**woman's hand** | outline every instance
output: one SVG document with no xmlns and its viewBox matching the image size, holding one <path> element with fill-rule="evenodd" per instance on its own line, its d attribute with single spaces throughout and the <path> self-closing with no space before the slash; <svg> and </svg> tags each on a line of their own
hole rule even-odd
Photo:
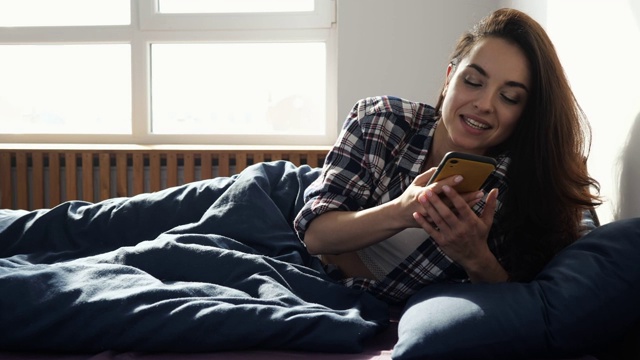
<svg viewBox="0 0 640 360">
<path fill-rule="evenodd" d="M 321 214 L 313 220 L 306 231 L 304 240 L 308 251 L 312 254 L 340 254 L 358 250 L 384 240 L 407 228 L 419 228 L 420 224 L 414 219 L 414 213 L 423 214 L 425 219 L 430 219 L 426 209 L 419 200 L 429 189 L 434 192 L 441 192 L 444 185 L 455 186 L 461 179 L 451 177 L 425 187 L 428 181 L 436 169 L 432 168 L 417 177 L 401 196 L 391 201 L 369 208 L 357 211 L 331 211 Z M 482 192 L 460 195 L 471 206 L 477 202 Z"/>
<path fill-rule="evenodd" d="M 433 224 L 430 216 L 427 212 L 427 208 L 421 203 L 420 199 L 423 199 L 428 191 L 435 193 L 442 193 L 444 186 L 452 187 L 462 181 L 462 176 L 453 176 L 434 183 L 427 186 L 429 180 L 435 172 L 437 168 L 432 168 L 427 171 L 417 176 L 409 187 L 404 192 L 400 197 L 394 200 L 402 212 L 401 217 L 407 220 L 403 227 L 416 227 L 416 223 L 413 219 L 413 214 L 417 212 L 419 214 L 429 222 Z M 459 195 L 470 208 L 477 203 L 485 194 L 481 191 L 460 194 Z M 452 209 L 454 207 L 447 197 L 443 202 Z"/>
<path fill-rule="evenodd" d="M 424 212 L 414 212 L 414 219 L 428 232 L 446 255 L 459 264 L 466 270 L 472 281 L 506 281 L 508 276 L 489 249 L 487 241 L 493 220 L 497 202 L 498 189 L 493 189 L 487 196 L 485 207 L 481 215 L 476 215 L 467 201 L 449 185 L 442 185 L 442 194 L 438 194 L 430 188 L 419 199 L 424 208 Z"/>
</svg>

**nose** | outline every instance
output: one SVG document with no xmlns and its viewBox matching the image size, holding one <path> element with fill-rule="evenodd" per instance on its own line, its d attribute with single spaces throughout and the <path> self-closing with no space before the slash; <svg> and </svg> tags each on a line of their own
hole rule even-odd
<svg viewBox="0 0 640 360">
<path fill-rule="evenodd" d="M 484 113 L 489 113 L 493 112 L 494 106 L 493 102 L 494 102 L 495 97 L 494 93 L 488 90 L 479 92 L 473 104 L 475 108 Z"/>
</svg>

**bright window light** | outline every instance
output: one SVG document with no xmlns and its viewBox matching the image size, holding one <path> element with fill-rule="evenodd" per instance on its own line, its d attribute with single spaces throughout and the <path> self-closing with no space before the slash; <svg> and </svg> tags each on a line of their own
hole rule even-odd
<svg viewBox="0 0 640 360">
<path fill-rule="evenodd" d="M 3 65 L 0 70 L 0 134 L 63 134 L 119 134 L 131 132 L 131 79 L 130 50 L 129 45 L 119 44 L 104 44 L 100 45 L 0 45 L 0 57 Z"/>
<path fill-rule="evenodd" d="M 214 44 L 153 44 L 151 52 L 152 132 L 158 134 L 300 134 L 321 135 L 325 133 L 326 113 L 326 51 L 324 43 L 220 43 Z"/>
<path fill-rule="evenodd" d="M 48 26 L 71 26 L 94 25 L 125 25 L 130 24 L 130 0 L 9 0 L 0 0 L 0 26 L 10 27 L 29 26 L 33 27 Z"/>
<path fill-rule="evenodd" d="M 163 13 L 235 13 L 258 12 L 301 12 L 314 10 L 314 0 L 159 0 L 159 11 Z"/>
</svg>

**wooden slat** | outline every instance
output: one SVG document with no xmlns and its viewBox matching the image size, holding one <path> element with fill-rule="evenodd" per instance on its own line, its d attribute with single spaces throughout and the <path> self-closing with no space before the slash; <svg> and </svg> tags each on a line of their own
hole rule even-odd
<svg viewBox="0 0 640 360">
<path fill-rule="evenodd" d="M 80 198 L 77 193 L 76 166 L 77 168 L 76 155 L 74 152 L 64 152 L 65 162 L 65 167 L 66 187 L 65 185 L 66 193 L 66 200 L 75 200 Z"/>
<path fill-rule="evenodd" d="M 109 153 L 101 153 L 99 156 L 99 172 L 100 176 L 99 181 L 99 199 L 104 200 L 108 199 L 111 195 L 111 157 Z"/>
<path fill-rule="evenodd" d="M 183 165 L 184 163 L 183 169 L 184 183 L 187 183 L 195 181 L 195 162 L 194 155 L 192 152 L 188 152 L 184 154 L 183 159 Z"/>
<path fill-rule="evenodd" d="M 324 161 L 327 154 L 327 152 L 321 151 L 313 151 L 315 152 L 311 152 L 309 156 L 312 157 L 312 162 L 314 167 L 322 167 Z"/>
<path fill-rule="evenodd" d="M 137 152 L 132 155 L 133 161 L 133 194 L 130 195 L 135 195 L 140 194 L 144 192 L 144 154 Z"/>
<path fill-rule="evenodd" d="M 45 201 L 45 207 L 53 207 L 61 203 L 61 181 L 60 154 L 57 152 L 50 152 L 48 155 L 49 181 L 49 195 L 47 201 Z"/>
<path fill-rule="evenodd" d="M 5 208 L 10 209 L 14 208 L 13 203 L 12 196 L 11 167 L 11 153 L 8 151 L 2 151 L 0 154 L 0 208 Z"/>
<path fill-rule="evenodd" d="M 94 154 L 89 152 L 90 153 L 82 153 L 82 199 L 85 201 L 94 202 L 94 189 L 93 160 Z"/>
<path fill-rule="evenodd" d="M 230 176 L 230 167 L 229 154 L 225 152 L 223 152 L 219 155 L 218 164 L 218 172 L 217 176 L 222 177 L 226 177 Z"/>
<path fill-rule="evenodd" d="M 278 152 L 271 152 L 271 161 L 273 161 L 282 160 L 283 158 L 282 153 Z"/>
<path fill-rule="evenodd" d="M 116 197 L 124 197 L 128 196 L 128 192 L 127 167 L 127 153 L 123 152 L 118 152 L 116 155 Z"/>
<path fill-rule="evenodd" d="M 16 203 L 18 209 L 29 209 L 28 188 L 28 180 L 27 157 L 27 152 L 17 152 L 16 155 L 16 193 L 17 205 Z"/>
<path fill-rule="evenodd" d="M 263 152 L 258 152 L 253 154 L 253 164 L 259 163 L 264 161 L 265 155 Z"/>
<path fill-rule="evenodd" d="M 177 157 L 176 152 L 171 151 L 167 153 L 167 187 L 172 187 L 178 185 L 178 168 Z"/>
<path fill-rule="evenodd" d="M 301 163 L 300 157 L 300 153 L 298 152 L 292 152 L 289 157 L 289 161 L 290 161 L 296 165 L 299 166 Z"/>
<path fill-rule="evenodd" d="M 235 158 L 236 159 L 235 166 L 235 174 L 239 173 L 247 167 L 247 153 L 245 152 L 237 152 Z"/>
<path fill-rule="evenodd" d="M 208 179 L 212 178 L 212 154 L 208 152 L 206 152 L 201 155 L 201 174 L 200 179 Z"/>
<path fill-rule="evenodd" d="M 44 187 L 45 185 L 44 172 L 43 155 L 40 151 L 32 153 L 31 158 L 32 177 L 30 182 L 31 190 L 30 198 L 31 202 L 30 207 L 34 209 L 40 209 L 44 207 Z"/>
<path fill-rule="evenodd" d="M 318 163 L 318 159 L 316 154 L 312 152 L 308 152 L 306 155 L 307 161 L 306 159 L 306 164 L 310 166 L 311 167 L 317 167 Z"/>
<path fill-rule="evenodd" d="M 149 154 L 149 175 L 150 179 L 149 183 L 151 192 L 155 192 L 161 190 L 161 155 L 157 152 L 153 152 Z"/>
</svg>

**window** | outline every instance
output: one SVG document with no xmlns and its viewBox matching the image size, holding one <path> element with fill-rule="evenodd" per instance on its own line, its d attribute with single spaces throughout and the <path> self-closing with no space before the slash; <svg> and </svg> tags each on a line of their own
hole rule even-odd
<svg viewBox="0 0 640 360">
<path fill-rule="evenodd" d="M 0 0 L 0 102 L 0 142 L 184 144 L 265 144 L 318 145 L 331 144 L 337 135 L 336 110 L 336 57 L 334 0 Z"/>
</svg>

